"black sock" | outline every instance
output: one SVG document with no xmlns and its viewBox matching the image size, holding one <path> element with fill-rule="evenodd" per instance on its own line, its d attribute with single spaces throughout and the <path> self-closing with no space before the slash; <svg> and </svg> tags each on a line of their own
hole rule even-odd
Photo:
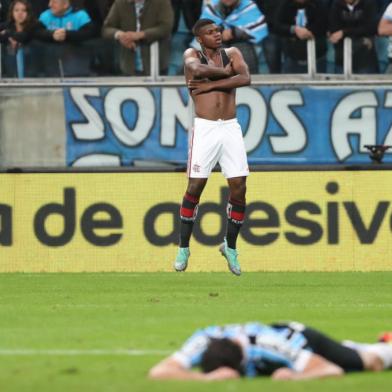
<svg viewBox="0 0 392 392">
<path fill-rule="evenodd" d="M 189 243 L 193 228 L 194 222 L 196 218 L 199 200 L 199 198 L 186 193 L 184 196 L 182 204 L 180 210 L 180 220 L 181 218 L 180 227 L 180 242 L 179 247 L 189 247 Z"/>
<path fill-rule="evenodd" d="M 180 247 L 184 248 L 189 247 L 189 243 L 191 235 L 193 230 L 193 226 L 194 222 L 184 222 L 181 218 L 180 229 L 180 240 L 179 247 Z"/>
<path fill-rule="evenodd" d="M 230 197 L 227 207 L 227 213 L 228 219 L 226 236 L 227 244 L 229 248 L 236 249 L 236 242 L 242 225 L 244 220 L 245 214 L 245 210 L 246 206 L 242 203 L 231 198 Z"/>
</svg>

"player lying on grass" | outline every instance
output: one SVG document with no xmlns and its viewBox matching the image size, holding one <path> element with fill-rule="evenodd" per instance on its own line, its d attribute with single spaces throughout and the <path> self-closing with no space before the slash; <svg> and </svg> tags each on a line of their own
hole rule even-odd
<svg viewBox="0 0 392 392">
<path fill-rule="evenodd" d="M 392 344 L 385 342 L 370 344 L 355 343 L 350 341 L 338 342 L 315 330 L 297 322 L 292 322 L 281 324 L 266 325 L 256 322 L 239 325 L 211 326 L 198 331 L 187 340 L 181 349 L 152 368 L 149 373 L 150 378 L 157 379 L 220 380 L 238 378 L 242 376 L 249 377 L 268 375 L 277 380 L 295 380 L 310 379 L 339 376 L 349 372 L 370 371 L 379 371 L 392 368 Z M 192 367 L 200 367 L 201 371 L 191 371 Z"/>
</svg>

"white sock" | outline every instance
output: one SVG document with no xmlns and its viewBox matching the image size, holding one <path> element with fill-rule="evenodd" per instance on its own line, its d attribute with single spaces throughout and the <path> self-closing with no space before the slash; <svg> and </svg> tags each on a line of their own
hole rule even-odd
<svg viewBox="0 0 392 392">
<path fill-rule="evenodd" d="M 347 347 L 351 348 L 357 351 L 361 351 L 372 352 L 382 359 L 384 365 L 384 369 L 388 369 L 392 368 L 392 344 L 386 343 L 381 343 L 369 344 L 359 343 L 351 341 L 343 341 L 342 344 Z"/>
<path fill-rule="evenodd" d="M 368 351 L 374 353 L 379 356 L 382 360 L 384 364 L 384 369 L 388 369 L 392 368 L 392 345 L 388 343 L 378 343 L 374 344 L 368 345 Z"/>
</svg>

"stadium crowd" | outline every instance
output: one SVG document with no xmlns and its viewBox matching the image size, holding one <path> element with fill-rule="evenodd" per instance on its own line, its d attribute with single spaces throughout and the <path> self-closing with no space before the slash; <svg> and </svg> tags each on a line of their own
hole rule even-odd
<svg viewBox="0 0 392 392">
<path fill-rule="evenodd" d="M 252 73 L 307 73 L 307 40 L 314 39 L 316 44 L 317 72 L 341 73 L 343 69 L 343 41 L 346 36 L 352 39 L 353 73 L 391 73 L 392 51 L 392 0 L 386 0 L 52 0 L 0 0 L 0 38 L 3 77 L 72 77 L 134 75 L 148 75 L 150 71 L 150 43 L 159 41 L 159 66 L 161 75 L 182 75 L 182 56 L 185 49 L 196 44 L 191 31 L 194 24 L 199 18 L 210 18 L 222 28 L 222 38 L 225 46 L 236 46 L 241 50 Z"/>
</svg>

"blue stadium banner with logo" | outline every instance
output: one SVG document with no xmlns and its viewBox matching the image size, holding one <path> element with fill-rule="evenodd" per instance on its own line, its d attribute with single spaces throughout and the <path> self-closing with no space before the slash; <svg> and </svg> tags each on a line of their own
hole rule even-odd
<svg viewBox="0 0 392 392">
<path fill-rule="evenodd" d="M 367 87 L 281 86 L 255 86 L 237 89 L 237 115 L 243 131 L 250 164 L 354 164 L 370 162 L 368 151 L 365 146 L 379 144 L 392 145 L 392 91 L 381 87 Z M 64 90 L 67 136 L 67 165 L 72 166 L 93 166 L 97 165 L 128 166 L 139 160 L 166 161 L 186 164 L 188 131 L 192 126 L 192 106 L 186 87 L 142 87 L 71 87 Z M 392 148 L 385 153 L 384 162 L 392 162 Z"/>
</svg>

